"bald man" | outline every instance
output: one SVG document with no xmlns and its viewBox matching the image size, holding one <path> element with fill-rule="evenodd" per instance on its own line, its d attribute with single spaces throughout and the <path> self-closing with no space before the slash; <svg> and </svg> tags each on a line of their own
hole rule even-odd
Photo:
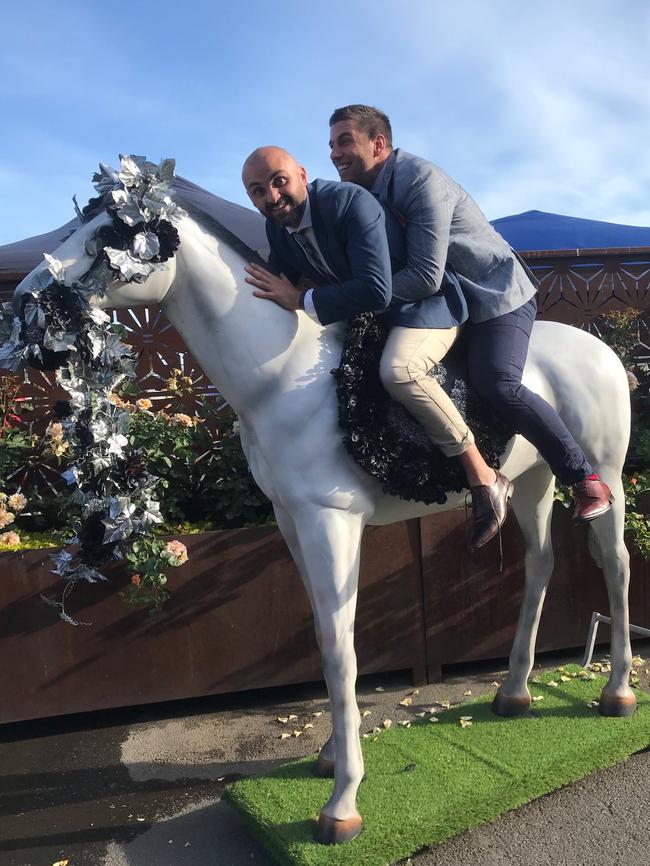
<svg viewBox="0 0 650 866">
<path fill-rule="evenodd" d="M 265 146 L 254 151 L 243 164 L 242 179 L 252 203 L 264 216 L 271 251 L 267 269 L 253 264 L 247 267 L 247 281 L 258 289 L 254 294 L 292 311 L 301 309 L 324 326 L 362 312 L 380 312 L 384 323 L 396 331 L 410 331 L 417 343 L 426 343 L 421 353 L 427 362 L 414 368 L 400 367 L 401 400 L 445 455 L 459 457 L 473 492 L 474 546 L 482 546 L 497 533 L 507 514 L 508 480 L 485 464 L 471 432 L 452 401 L 436 380 L 425 373 L 443 358 L 468 310 L 455 275 L 443 272 L 439 290 L 413 301 L 392 297 L 391 272 L 401 271 L 406 265 L 406 248 L 399 238 L 387 238 L 383 211 L 374 197 L 357 184 L 316 181 L 308 183 L 305 171 L 285 149 Z M 307 290 L 296 286 L 302 275 L 307 278 Z M 390 353 L 391 336 L 383 353 Z M 441 321 L 448 331 L 440 331 Z"/>
<path fill-rule="evenodd" d="M 369 193 L 357 185 L 316 180 L 309 185 L 305 171 L 287 151 L 277 147 L 262 147 L 253 152 L 243 164 L 242 179 L 252 203 L 266 218 L 266 229 L 271 251 L 267 269 L 253 264 L 247 267 L 248 282 L 257 288 L 255 296 L 273 301 L 288 310 L 304 309 L 311 317 L 325 325 L 348 318 L 354 314 L 388 309 L 391 298 L 391 266 L 382 208 Z M 296 287 L 302 276 L 307 282 L 308 290 Z"/>
</svg>

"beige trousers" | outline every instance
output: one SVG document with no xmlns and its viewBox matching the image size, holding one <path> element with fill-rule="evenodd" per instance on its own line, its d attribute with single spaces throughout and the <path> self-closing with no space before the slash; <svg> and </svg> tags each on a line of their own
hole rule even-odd
<svg viewBox="0 0 650 866">
<path fill-rule="evenodd" d="M 383 385 L 393 398 L 404 405 L 423 427 L 432 440 L 446 456 L 456 456 L 467 450 L 474 442 L 474 437 L 450 398 L 436 380 L 426 374 L 447 354 L 460 332 L 460 327 L 445 329 L 431 329 L 399 327 L 391 328 L 380 362 L 380 375 Z"/>
</svg>

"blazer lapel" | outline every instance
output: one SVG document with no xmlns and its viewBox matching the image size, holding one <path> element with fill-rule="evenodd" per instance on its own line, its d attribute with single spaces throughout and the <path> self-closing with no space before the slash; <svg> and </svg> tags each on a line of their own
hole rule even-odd
<svg viewBox="0 0 650 866">
<path fill-rule="evenodd" d="M 331 271 L 337 275 L 341 273 L 340 262 L 336 254 L 336 250 L 332 243 L 332 239 L 330 230 L 322 217 L 319 206 L 317 195 L 317 190 L 311 185 L 308 185 L 312 226 L 319 248 L 324 259 Z"/>
</svg>

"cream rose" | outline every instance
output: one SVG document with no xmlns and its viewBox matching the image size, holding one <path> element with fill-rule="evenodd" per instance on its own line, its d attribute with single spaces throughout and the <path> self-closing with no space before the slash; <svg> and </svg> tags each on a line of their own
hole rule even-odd
<svg viewBox="0 0 650 866">
<path fill-rule="evenodd" d="M 187 428 L 190 428 L 194 426 L 194 422 L 192 418 L 186 414 L 181 413 L 177 413 L 172 416 L 172 421 Z"/>
<path fill-rule="evenodd" d="M 7 501 L 7 505 L 15 512 L 19 512 L 23 510 L 27 504 L 27 499 L 23 494 L 19 493 L 15 493 L 9 497 Z"/>
<path fill-rule="evenodd" d="M 174 540 L 167 543 L 165 548 L 167 552 L 179 560 L 181 565 L 189 559 L 187 552 L 186 546 L 181 542 L 177 540 Z"/>
</svg>

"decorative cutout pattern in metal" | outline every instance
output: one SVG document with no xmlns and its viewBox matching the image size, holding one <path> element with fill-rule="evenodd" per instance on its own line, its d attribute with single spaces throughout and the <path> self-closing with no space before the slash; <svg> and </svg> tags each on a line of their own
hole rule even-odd
<svg viewBox="0 0 650 866">
<path fill-rule="evenodd" d="M 580 255 L 537 253 L 524 257 L 540 282 L 539 299 L 539 318 L 570 324 L 599 334 L 598 317 L 611 310 L 634 307 L 648 312 L 650 321 L 650 252 L 601 255 L 580 251 Z M 158 410 L 170 404 L 175 395 L 166 387 L 173 369 L 179 369 L 193 380 L 194 396 L 183 399 L 187 412 L 192 413 L 198 406 L 209 404 L 217 410 L 226 405 L 181 338 L 159 308 L 153 306 L 114 311 L 114 319 L 125 326 L 128 332 L 128 341 L 138 353 L 137 378 L 141 388 L 140 396 L 149 398 Z M 66 395 L 55 386 L 53 373 L 25 372 L 25 380 L 30 384 L 25 392 L 34 397 L 34 419 L 46 419 L 54 401 Z M 23 275 L 15 275 L 14 279 L 0 284 L 0 300 L 10 300 L 14 289 Z M 650 358 L 650 337 L 645 320 L 640 338 Z"/>
</svg>

